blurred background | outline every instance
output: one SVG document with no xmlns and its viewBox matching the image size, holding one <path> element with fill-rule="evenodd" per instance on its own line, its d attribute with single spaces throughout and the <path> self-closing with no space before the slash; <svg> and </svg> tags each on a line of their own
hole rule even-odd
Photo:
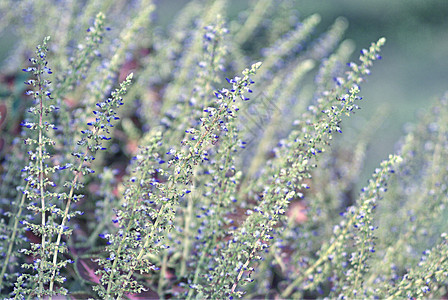
<svg viewBox="0 0 448 300">
<path fill-rule="evenodd" d="M 362 128 L 380 109 L 387 112 L 386 118 L 372 138 L 372 142 L 367 154 L 367 160 L 359 186 L 363 186 L 376 166 L 391 153 L 394 152 L 394 145 L 403 133 L 403 129 L 407 124 L 416 122 L 419 110 L 427 108 L 448 89 L 448 0 L 430 0 L 426 1 L 416 0 L 376 0 L 372 1 L 344 0 L 327 1 L 323 0 L 295 0 L 295 8 L 300 20 L 314 13 L 321 14 L 322 20 L 315 35 L 322 33 L 340 16 L 346 17 L 350 25 L 344 37 L 353 40 L 356 44 L 356 51 L 352 58 L 356 63 L 360 48 L 366 48 L 374 41 L 383 36 L 388 40 L 382 52 L 383 59 L 377 62 L 372 69 L 372 73 L 362 88 L 361 95 L 363 96 L 362 109 L 343 125 L 343 129 L 350 132 L 351 128 Z M 158 25 L 167 26 L 188 1 L 184 0 L 158 0 L 156 17 Z M 6 32 L 0 40 L 0 64 L 2 64 L 7 56 L 14 48 L 14 37 Z M 248 6 L 250 0 L 229 0 L 228 10 L 231 18 L 237 18 Z M 342 138 L 350 138 L 354 135 L 344 134 Z"/>
<path fill-rule="evenodd" d="M 378 0 L 370 1 L 348 0 L 296 0 L 295 8 L 301 20 L 314 13 L 320 14 L 322 19 L 315 36 L 327 29 L 337 17 L 344 16 L 350 24 L 344 38 L 353 40 L 356 45 L 356 50 L 351 60 L 357 62 L 360 49 L 365 48 L 383 36 L 388 40 L 382 51 L 382 60 L 375 63 L 370 76 L 362 88 L 361 95 L 365 101 L 361 103 L 361 109 L 342 126 L 346 131 L 355 128 L 363 127 L 380 109 L 386 112 L 386 118 L 373 136 L 368 150 L 366 164 L 357 188 L 363 187 L 379 163 L 395 151 L 394 145 L 403 134 L 405 126 L 417 122 L 419 111 L 429 108 L 431 104 L 448 90 L 448 0 L 431 0 L 427 1 L 413 0 Z M 166 26 L 187 1 L 176 1 L 159 1 L 158 23 Z M 247 8 L 249 0 L 231 0 L 229 4 L 229 15 L 237 18 L 240 12 Z M 352 136 L 343 134 L 344 138 Z"/>
</svg>

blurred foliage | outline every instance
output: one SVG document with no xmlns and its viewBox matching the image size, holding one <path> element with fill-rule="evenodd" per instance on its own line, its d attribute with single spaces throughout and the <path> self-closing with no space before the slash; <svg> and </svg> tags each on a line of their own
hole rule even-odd
<svg viewBox="0 0 448 300">
<path fill-rule="evenodd" d="M 322 22 L 316 27 L 322 30 L 330 25 L 333 20 L 340 16 L 344 17 L 350 22 L 345 36 L 356 41 L 356 45 L 365 45 L 381 36 L 386 36 L 389 40 L 383 51 L 386 64 L 379 65 L 368 81 L 370 83 L 363 88 L 363 95 L 372 101 L 366 102 L 361 111 L 347 122 L 346 126 L 353 127 L 354 135 L 346 134 L 344 138 L 356 135 L 357 128 L 370 119 L 370 112 L 379 106 L 388 111 L 388 116 L 378 131 L 371 137 L 373 142 L 367 149 L 366 163 L 358 188 L 359 190 L 381 160 L 385 159 L 389 153 L 393 152 L 396 140 L 401 136 L 405 124 L 416 122 L 418 109 L 426 108 L 430 99 L 434 100 L 445 91 L 448 75 L 448 4 L 446 0 L 432 0 L 428 1 L 412 0 L 377 0 L 369 1 L 347 0 L 328 1 L 324 0 L 295 0 L 295 10 L 299 16 L 306 16 L 316 12 L 322 16 Z M 167 25 L 175 14 L 188 1 L 178 0 L 176 1 L 160 1 L 158 24 Z M 237 18 L 252 1 L 246 0 L 231 0 L 228 9 L 229 16 Z"/>
</svg>

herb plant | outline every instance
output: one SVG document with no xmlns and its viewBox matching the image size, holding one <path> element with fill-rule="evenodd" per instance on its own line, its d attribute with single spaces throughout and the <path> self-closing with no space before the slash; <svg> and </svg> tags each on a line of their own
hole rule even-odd
<svg viewBox="0 0 448 300">
<path fill-rule="evenodd" d="M 358 195 L 353 192 L 376 119 L 350 143 L 340 143 L 344 120 L 362 106 L 361 88 L 387 39 L 381 38 L 362 51 L 357 62 L 349 62 L 355 45 L 342 37 L 348 23 L 340 17 L 323 34 L 316 33 L 320 15 L 298 18 L 292 1 L 255 0 L 239 20 L 229 21 L 224 14 L 228 1 L 189 1 L 167 30 L 153 24 L 156 7 L 152 1 L 72 1 L 3 1 L 1 7 L 2 22 L 19 37 L 15 52 L 4 67 L 27 86 L 16 82 L 1 95 L 0 246 L 1 267 L 0 284 L 2 298 L 27 299 L 66 296 L 73 299 L 174 298 L 190 299 L 275 298 L 413 298 L 445 296 L 448 258 L 446 223 L 448 127 L 448 96 L 440 98 L 398 144 L 396 153 L 384 160 Z M 32 57 L 21 68 L 25 76 L 15 72 L 25 56 Z"/>
</svg>

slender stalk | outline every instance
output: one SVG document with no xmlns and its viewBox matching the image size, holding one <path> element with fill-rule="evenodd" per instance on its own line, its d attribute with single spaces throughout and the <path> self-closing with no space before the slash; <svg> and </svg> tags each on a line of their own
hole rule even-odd
<svg viewBox="0 0 448 300">
<path fill-rule="evenodd" d="M 113 274 L 117 267 L 118 259 L 115 259 L 112 265 L 111 269 L 112 271 L 108 282 L 105 299 L 109 299 L 112 287 L 113 278 L 114 278 Z M 139 260 L 143 257 L 145 249 L 149 246 L 149 242 L 151 241 L 150 237 L 153 231 L 151 231 L 146 238 L 143 248 L 140 251 L 138 255 L 135 263 L 138 264 Z M 160 221 L 160 217 L 165 210 L 168 204 L 164 204 L 160 209 L 155 222 L 152 228 L 157 228 Z M 125 237 L 124 234 L 118 246 L 117 253 L 120 255 L 121 251 Z M 131 269 L 127 275 L 127 279 L 124 284 L 132 277 L 134 270 L 132 266 Z M 133 215 L 136 211 L 137 201 L 134 201 L 134 207 L 133 205 L 131 220 Z M 125 232 L 129 232 L 133 222 L 128 222 L 128 224 Z M 117 299 L 121 299 L 123 295 L 123 290 L 121 290 L 118 295 Z M 138 189 L 136 194 L 139 194 L 141 190 L 141 186 L 139 185 Z M 173 183 L 171 189 L 174 185 Z"/>
<path fill-rule="evenodd" d="M 146 249 L 149 245 L 153 231 L 157 228 L 160 222 L 161 217 L 166 208 L 168 204 L 164 204 L 160 209 L 155 223 L 152 227 L 154 229 L 146 236 L 144 246 L 140 250 L 136 260 L 137 264 L 143 256 Z M 193 149 L 195 149 L 204 142 L 206 136 L 211 130 L 209 126 L 203 133 L 196 143 Z M 180 175 L 176 174 L 169 188 L 168 187 L 168 192 L 172 192 L 173 188 L 174 187 L 179 176 Z M 185 166 L 192 156 L 191 151 L 184 161 L 182 165 L 181 170 Z M 126 282 L 129 281 L 132 276 L 134 271 L 134 267 L 131 267 L 131 269 L 127 275 Z M 213 120 L 213 124 L 217 123 L 220 114 L 218 113 Z M 118 296 L 120 300 L 123 295 L 123 290 L 121 290 Z M 108 286 L 108 293 L 110 292 L 111 284 L 111 279 Z M 113 264 L 112 269 L 113 271 L 116 266 L 116 259 Z M 225 109 L 223 108 L 219 111 L 221 112 Z M 121 251 L 121 243 L 119 249 Z M 174 194 L 169 196 L 175 196 Z"/>
<path fill-rule="evenodd" d="M 197 284 L 199 279 L 199 275 L 202 269 L 206 256 L 205 254 L 209 252 L 216 244 L 217 240 L 217 236 L 214 234 L 212 239 L 207 239 L 206 246 L 205 245 L 204 255 L 201 255 L 198 262 L 196 266 L 195 274 L 193 280 L 193 285 Z M 229 146 L 226 153 L 225 164 L 223 170 L 227 170 L 230 161 L 231 155 Z M 218 198 L 216 202 L 220 207 L 222 204 L 222 199 L 224 195 L 223 193 L 219 193 Z M 190 300 L 193 295 L 194 289 L 190 289 L 186 298 Z M 224 190 L 229 180 L 226 176 L 221 186 Z M 213 228 L 209 229 L 212 233 L 216 230 L 216 222 L 212 223 Z M 221 207 L 216 212 L 222 212 Z"/>
<path fill-rule="evenodd" d="M 150 241 L 152 241 L 151 236 L 154 231 L 155 230 L 151 230 L 151 231 L 147 236 L 145 240 L 145 242 L 143 246 L 140 250 L 136 259 L 134 263 L 134 265 L 138 264 L 144 254 L 146 249 L 149 245 Z M 158 228 L 160 221 L 162 215 L 168 205 L 168 203 L 163 205 L 162 206 L 159 211 L 156 221 L 152 227 L 154 229 Z M 125 285 L 129 281 L 133 274 L 135 267 L 131 265 L 131 269 L 128 273 L 126 279 L 124 282 Z M 117 297 L 117 299 L 121 299 L 123 296 L 124 291 L 121 289 Z M 111 281 L 109 281 L 108 290 L 109 293 L 110 291 L 111 285 Z M 114 260 L 114 265 L 112 267 L 112 271 L 115 264 L 116 268 L 116 264 Z M 131 222 L 128 223 L 131 224 Z M 119 253 L 121 252 L 116 252 Z"/>
<path fill-rule="evenodd" d="M 249 81 L 249 75 L 253 75 L 257 69 L 261 66 L 261 62 L 252 65 L 251 70 L 247 69 L 243 71 L 244 79 L 238 82 L 238 88 L 234 87 L 234 91 L 233 91 L 221 96 L 222 101 L 225 102 L 224 96 L 226 99 L 225 105 L 220 104 L 220 108 L 211 121 L 206 125 L 204 130 L 193 147 L 190 146 L 189 154 L 183 160 L 180 170 L 183 170 L 187 163 L 194 159 L 194 154 L 197 153 L 204 148 L 204 142 L 206 142 L 206 137 L 212 134 L 219 122 L 223 116 L 223 113 L 231 103 L 239 97 L 243 99 L 242 90 L 243 86 L 247 86 Z M 173 188 L 177 185 L 180 172 L 169 177 L 166 192 L 167 198 L 172 201 L 163 204 L 160 209 L 157 216 L 156 221 L 151 228 L 150 232 L 146 235 L 144 245 L 140 250 L 134 263 L 130 267 L 129 271 L 125 278 L 124 285 L 128 283 L 134 272 L 137 265 L 147 250 L 147 248 L 150 244 L 155 229 L 157 229 L 164 213 L 168 205 L 173 205 L 173 201 L 177 196 L 177 191 Z M 106 293 L 106 298 L 110 297 L 113 275 L 117 266 L 117 258 L 112 266 Z M 124 289 L 120 289 L 117 299 L 121 299 L 124 293 Z M 118 254 L 121 253 L 121 249 L 123 245 L 124 235 L 118 249 Z M 128 224 L 128 231 L 131 225 L 131 221 Z M 135 200 L 134 205 L 135 206 L 137 202 Z M 188 176 L 192 176 L 189 173 Z"/>
<path fill-rule="evenodd" d="M 159 296 L 161 300 L 165 299 L 163 290 L 165 283 L 165 277 L 167 269 L 167 266 L 168 254 L 166 250 L 163 254 L 162 265 L 159 278 L 157 290 L 158 296 Z"/>
<path fill-rule="evenodd" d="M 114 261 L 111 268 L 112 271 L 109 277 L 108 285 L 107 286 L 105 298 L 110 300 L 110 295 L 112 287 L 112 283 L 114 278 L 114 274 L 117 267 L 118 259 L 118 258 L 114 260 Z M 124 240 L 127 236 L 123 235 L 118 247 L 117 252 L 120 255 L 123 244 Z M 134 214 L 136 211 L 137 201 L 135 201 L 134 204 L 132 211 L 131 218 L 132 219 Z M 128 222 L 125 232 L 129 232 L 132 225 L 132 222 Z M 136 194 L 140 194 L 141 188 L 139 184 L 139 186 L 136 193 Z M 120 298 L 119 296 L 118 299 Z"/>
<path fill-rule="evenodd" d="M 358 290 L 358 283 L 362 275 L 361 273 L 362 269 L 362 261 L 364 257 L 365 247 L 363 246 L 362 245 L 361 252 L 359 255 L 357 266 L 357 268 L 354 282 L 352 290 Z M 365 241 L 367 234 L 364 234 L 365 238 L 364 239 Z"/>
<path fill-rule="evenodd" d="M 250 254 L 243 266 L 241 268 L 231 289 L 231 293 L 234 293 L 237 287 L 239 282 L 241 279 L 244 272 L 247 268 L 255 255 L 258 249 L 258 247 L 256 247 L 262 243 L 261 239 L 258 239 Z M 262 232 L 261 236 L 264 236 L 265 232 L 266 234 L 266 229 Z"/>
<path fill-rule="evenodd" d="M 187 209 L 185 217 L 184 235 L 183 248 L 182 258 L 180 272 L 180 277 L 184 277 L 186 275 L 186 271 L 187 267 L 186 266 L 191 243 L 190 240 L 191 237 L 190 226 L 193 214 L 193 203 L 194 201 L 192 196 L 189 196 L 188 199 Z"/>
<path fill-rule="evenodd" d="M 45 268 L 46 260 L 45 256 L 46 248 L 46 241 L 47 235 L 45 230 L 46 220 L 45 205 L 46 207 L 45 197 L 44 182 L 43 149 L 43 138 L 42 134 L 43 124 L 43 104 L 44 96 L 43 89 L 41 81 L 41 77 L 39 73 L 37 76 L 37 80 L 39 88 L 37 89 L 40 91 L 39 96 L 39 124 L 38 147 L 39 171 L 39 190 L 41 202 L 41 221 L 42 227 L 41 250 L 41 259 L 39 272 L 39 276 L 41 279 L 44 277 L 43 274 Z M 44 288 L 42 280 L 39 280 L 39 295 L 40 299 L 43 292 Z M 42 70 L 41 69 L 39 64 L 38 71 Z"/>
<path fill-rule="evenodd" d="M 57 266 L 57 258 L 59 251 L 59 246 L 60 246 L 65 224 L 67 221 L 69 211 L 73 197 L 75 186 L 77 183 L 79 175 L 81 171 L 80 171 L 83 165 L 83 159 L 77 169 L 78 170 L 71 184 L 71 188 L 69 194 L 69 195 L 64 212 L 63 218 L 61 222 L 58 234 L 55 245 L 56 245 L 54 252 L 53 259 L 53 269 L 50 280 L 49 291 L 52 292 L 54 287 L 54 283 L 56 274 Z M 52 295 L 50 293 L 49 299 L 51 300 L 52 299 Z"/>
<path fill-rule="evenodd" d="M 195 272 L 193 280 L 193 285 L 197 284 L 199 280 L 199 276 L 201 271 L 201 267 L 204 263 L 206 256 L 205 254 L 200 256 Z M 208 239 L 207 243 L 205 247 L 204 253 L 209 253 L 209 252 L 216 244 L 217 239 L 216 235 L 213 235 L 213 239 Z M 190 289 L 187 296 L 187 300 L 191 299 L 193 297 L 194 289 Z"/>
<path fill-rule="evenodd" d="M 297 287 L 306 278 L 313 273 L 314 273 L 317 268 L 324 262 L 328 259 L 328 255 L 334 251 L 337 245 L 337 241 L 343 238 L 347 234 L 348 230 L 352 225 L 354 221 L 352 217 L 347 224 L 344 229 L 338 236 L 336 240 L 330 245 L 325 254 L 321 255 L 319 259 L 310 267 L 304 272 L 302 276 L 298 277 L 290 284 L 286 288 L 281 294 L 281 298 L 289 298 L 295 287 Z"/>
<path fill-rule="evenodd" d="M 4 262 L 2 268 L 0 275 L 0 287 L 2 286 L 5 273 L 8 266 L 9 261 L 11 257 L 13 246 L 14 248 L 15 240 L 17 235 L 19 220 L 22 213 L 23 208 L 26 197 L 26 194 L 22 194 L 17 214 L 15 215 L 13 228 L 10 239 L 10 243 L 9 243 L 7 252 L 6 253 L 6 257 Z M 25 188 L 26 191 L 29 187 L 29 182 L 28 182 Z"/>
<path fill-rule="evenodd" d="M 253 12 L 249 16 L 246 21 L 241 27 L 239 31 L 237 32 L 235 37 L 235 41 L 240 45 L 244 44 L 253 34 L 255 30 L 265 18 L 266 13 L 269 11 L 271 6 L 273 2 L 272 0 L 263 0 L 259 1 L 254 3 L 256 3 L 253 8 Z"/>
</svg>

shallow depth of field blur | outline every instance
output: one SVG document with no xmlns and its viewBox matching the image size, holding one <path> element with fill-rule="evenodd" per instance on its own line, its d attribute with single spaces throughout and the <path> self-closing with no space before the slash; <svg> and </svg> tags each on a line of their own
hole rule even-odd
<svg viewBox="0 0 448 300">
<path fill-rule="evenodd" d="M 448 0 L 431 0 L 427 1 L 415 0 L 376 0 L 370 1 L 348 0 L 327 1 L 321 0 L 296 0 L 296 10 L 300 19 L 317 12 L 323 17 L 319 28 L 324 30 L 339 16 L 345 17 L 350 25 L 344 37 L 355 41 L 357 51 L 383 35 L 388 39 L 382 53 L 383 60 L 375 64 L 366 84 L 364 84 L 361 94 L 365 100 L 360 111 L 344 125 L 345 132 L 341 139 L 349 139 L 357 129 L 363 127 L 379 109 L 387 112 L 386 118 L 372 137 L 372 142 L 367 154 L 367 160 L 362 177 L 357 186 L 361 187 L 381 160 L 385 159 L 389 153 L 393 153 L 396 140 L 402 135 L 405 124 L 415 122 L 419 110 L 427 107 L 448 89 Z M 182 0 L 158 0 L 156 13 L 157 23 L 163 26 L 168 25 L 176 14 L 188 1 Z M 0 41 L 0 66 L 7 57 L 9 52 L 14 50 L 15 36 L 7 30 L 1 30 Z M 249 0 L 229 0 L 229 15 L 235 18 L 248 6 Z M 359 52 L 353 53 L 353 59 L 358 56 Z M 16 66 L 18 70 L 23 66 Z M 4 71 L 0 68 L 0 75 Z"/>
<path fill-rule="evenodd" d="M 387 37 L 387 42 L 382 51 L 383 60 L 374 65 L 371 74 L 364 85 L 361 94 L 366 101 L 361 103 L 361 109 L 343 125 L 345 129 L 342 139 L 350 138 L 349 127 L 353 128 L 362 127 L 375 114 L 377 109 L 386 110 L 386 118 L 372 138 L 372 142 L 368 150 L 367 159 L 362 178 L 357 184 L 360 189 L 381 161 L 394 151 L 394 144 L 403 134 L 403 129 L 407 124 L 416 122 L 419 110 L 427 108 L 431 103 L 448 89 L 448 1 L 444 0 L 429 1 L 409 0 L 377 0 L 369 1 L 347 0 L 328 1 L 322 0 L 296 0 L 296 9 L 300 18 L 316 13 L 322 15 L 322 21 L 318 28 L 324 30 L 339 16 L 345 17 L 350 22 L 345 37 L 355 41 L 357 50 L 367 46 L 373 41 L 382 36 Z M 160 1 L 159 24 L 168 24 L 177 11 L 187 1 Z M 238 17 L 238 13 L 248 6 L 249 1 L 233 0 L 229 7 L 231 15 Z M 351 58 L 355 61 L 360 52 L 356 51 Z"/>
</svg>

